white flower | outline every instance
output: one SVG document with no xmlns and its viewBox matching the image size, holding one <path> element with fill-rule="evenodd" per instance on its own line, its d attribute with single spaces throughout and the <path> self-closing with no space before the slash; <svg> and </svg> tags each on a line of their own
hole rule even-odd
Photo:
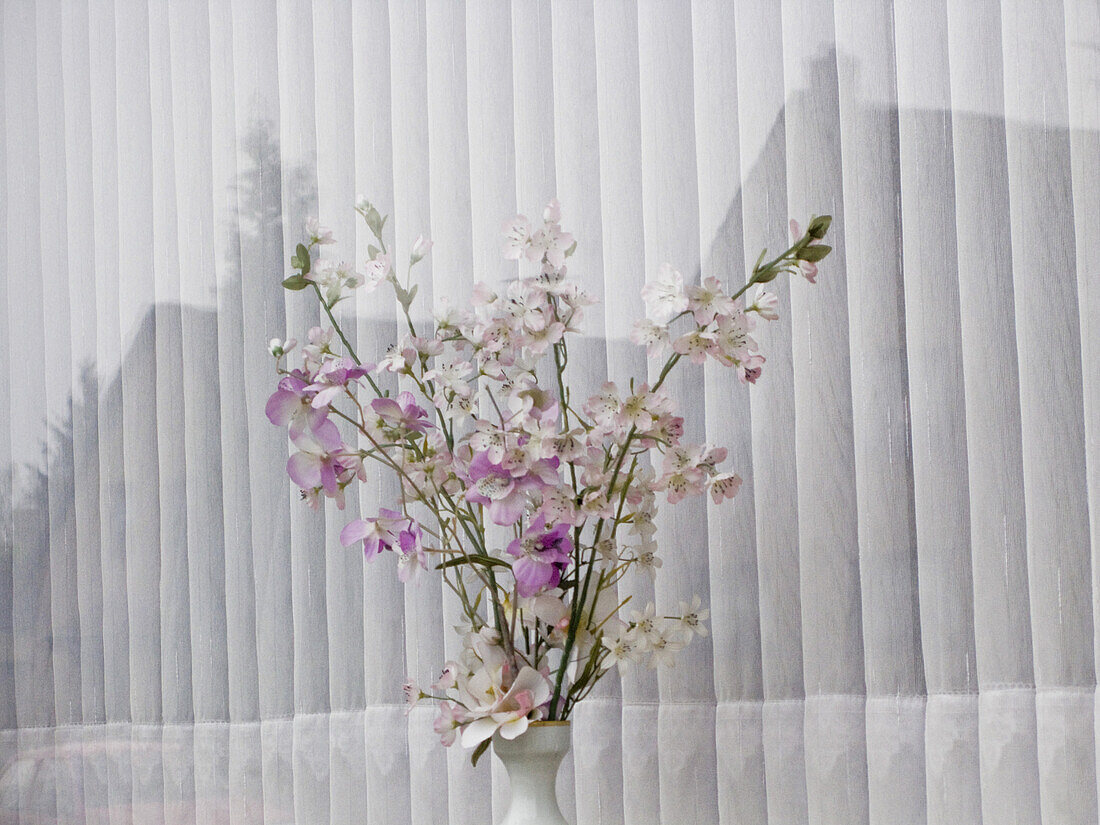
<svg viewBox="0 0 1100 825">
<path fill-rule="evenodd" d="M 331 229 L 327 227 L 321 226 L 316 218 L 310 217 L 306 223 L 306 230 L 311 242 L 319 245 L 332 244 L 336 242 Z"/>
<path fill-rule="evenodd" d="M 355 289 L 364 283 L 364 277 L 356 272 L 345 262 L 337 262 L 325 259 L 317 262 L 312 270 L 305 278 L 315 282 L 324 294 L 325 300 L 330 307 L 343 298 L 345 289 Z"/>
<path fill-rule="evenodd" d="M 459 686 L 460 699 L 473 719 L 463 730 L 461 741 L 463 747 L 471 748 L 490 738 L 499 728 L 502 738 L 514 739 L 526 731 L 530 721 L 539 719 L 541 715 L 540 707 L 551 699 L 551 686 L 544 676 L 529 666 L 524 666 L 506 692 L 501 683 L 502 670 L 495 668 L 481 668 Z"/>
<path fill-rule="evenodd" d="M 530 223 L 524 215 L 518 215 L 502 224 L 502 232 L 505 238 L 502 248 L 502 254 L 505 259 L 512 260 L 519 260 L 524 254 L 530 239 Z"/>
<path fill-rule="evenodd" d="M 657 570 L 662 566 L 663 562 L 655 553 L 654 548 L 656 545 L 651 542 L 648 542 L 635 549 L 635 562 L 639 570 L 646 572 L 652 580 L 656 580 L 657 574 Z"/>
<path fill-rule="evenodd" d="M 630 334 L 630 339 L 634 344 L 647 346 L 647 356 L 652 357 L 658 357 L 662 356 L 670 344 L 669 330 L 667 325 L 658 323 L 650 319 L 637 319 Z"/>
<path fill-rule="evenodd" d="M 684 291 L 683 276 L 668 263 L 662 265 L 656 281 L 647 283 L 643 288 L 641 293 L 647 307 L 647 314 L 650 320 L 658 324 L 666 324 L 675 316 L 687 309 L 688 299 Z"/>
<path fill-rule="evenodd" d="M 656 615 L 655 606 L 651 601 L 646 607 L 644 613 L 636 610 L 631 611 L 631 622 L 635 634 L 635 640 L 639 649 L 645 650 L 649 645 L 651 638 L 657 638 L 660 632 Z"/>
<path fill-rule="evenodd" d="M 630 664 L 638 661 L 639 648 L 633 631 L 628 631 L 618 635 L 617 637 L 604 634 L 601 642 L 608 652 L 602 663 L 603 670 L 609 669 L 614 666 L 618 666 L 621 673 Z"/>
<path fill-rule="evenodd" d="M 778 320 L 779 316 L 778 311 L 778 296 L 774 293 L 766 291 L 763 287 L 757 286 L 754 294 L 753 303 L 747 311 L 756 312 L 762 319 L 770 321 Z"/>
<path fill-rule="evenodd" d="M 687 639 L 691 639 L 694 634 L 704 637 L 708 635 L 709 631 L 703 623 L 709 616 L 709 609 L 701 609 L 701 601 L 699 595 L 694 595 L 691 604 L 681 601 L 679 606 L 681 615 L 679 621 L 680 630 L 685 634 Z"/>
<path fill-rule="evenodd" d="M 648 649 L 651 655 L 648 665 L 652 670 L 661 665 L 674 666 L 677 653 L 684 648 L 685 644 L 671 627 L 666 626 L 648 638 Z"/>
</svg>

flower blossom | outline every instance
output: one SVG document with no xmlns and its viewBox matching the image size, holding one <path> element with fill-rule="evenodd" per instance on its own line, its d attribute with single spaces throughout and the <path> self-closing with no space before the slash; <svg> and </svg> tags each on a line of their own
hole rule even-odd
<svg viewBox="0 0 1100 825">
<path fill-rule="evenodd" d="M 336 240 L 331 229 L 321 225 L 315 217 L 309 217 L 306 223 L 306 231 L 311 243 L 321 245 L 334 244 Z"/>
<path fill-rule="evenodd" d="M 460 686 L 460 696 L 472 720 L 464 727 L 461 738 L 462 747 L 471 748 L 490 738 L 499 730 L 502 737 L 511 740 L 526 732 L 530 722 L 541 718 L 541 709 L 551 698 L 551 686 L 546 677 L 529 666 L 523 666 L 510 686 L 505 690 L 502 683 L 500 670 L 485 668 L 476 672 Z"/>
<path fill-rule="evenodd" d="M 521 538 L 514 539 L 508 546 L 507 553 L 517 559 L 512 565 L 518 595 L 525 598 L 532 597 L 544 589 L 557 587 L 561 575 L 570 562 L 573 545 L 569 538 L 570 525 L 563 523 L 547 530 L 545 517 L 540 515 L 531 524 Z"/>
<path fill-rule="evenodd" d="M 733 314 L 736 308 L 736 301 L 726 294 L 719 280 L 712 276 L 706 278 L 702 285 L 688 287 L 686 291 L 688 299 L 688 308 L 693 314 L 697 323 L 701 325 L 709 324 L 717 317 Z"/>
<path fill-rule="evenodd" d="M 327 410 L 316 407 L 312 404 L 315 393 L 300 371 L 282 377 L 276 390 L 268 399 L 264 413 L 275 426 L 289 426 L 291 436 L 304 430 L 312 430 L 319 426 L 327 418 Z"/>
<path fill-rule="evenodd" d="M 346 547 L 361 541 L 364 543 L 364 554 L 368 561 L 379 553 L 386 550 L 392 550 L 395 545 L 399 544 L 401 534 L 411 529 L 411 520 L 399 512 L 382 508 L 377 518 L 357 519 L 347 524 L 340 533 L 341 544 Z"/>
<path fill-rule="evenodd" d="M 395 398 L 377 398 L 371 401 L 371 408 L 378 418 L 377 423 L 378 428 L 394 430 L 398 432 L 423 433 L 434 426 L 426 418 L 427 414 L 425 410 L 418 406 L 412 393 L 404 391 Z"/>
<path fill-rule="evenodd" d="M 486 506 L 490 518 L 495 524 L 509 526 L 519 520 L 527 501 L 528 494 L 536 492 L 558 484 L 557 459 L 543 459 L 522 467 L 510 470 L 492 461 L 485 452 L 477 454 L 470 463 L 467 474 L 472 485 L 465 494 L 468 501 Z"/>
<path fill-rule="evenodd" d="M 667 263 L 661 267 L 656 281 L 647 283 L 642 289 L 641 293 L 647 307 L 648 318 L 656 324 L 666 324 L 674 317 L 688 308 L 688 298 L 684 291 L 683 275 Z"/>
<path fill-rule="evenodd" d="M 778 309 L 778 297 L 775 293 L 767 291 L 761 287 L 757 285 L 754 295 L 753 303 L 747 311 L 754 312 L 761 318 L 768 321 L 773 321 L 778 320 L 779 316 Z"/>
<path fill-rule="evenodd" d="M 330 497 L 337 497 L 340 482 L 352 465 L 343 460 L 344 446 L 337 428 L 332 421 L 325 420 L 313 429 L 302 429 L 291 435 L 291 440 L 298 451 L 288 459 L 287 471 L 292 480 L 304 490 L 320 488 Z M 342 500 L 338 499 L 338 505 L 342 506 Z"/>
</svg>

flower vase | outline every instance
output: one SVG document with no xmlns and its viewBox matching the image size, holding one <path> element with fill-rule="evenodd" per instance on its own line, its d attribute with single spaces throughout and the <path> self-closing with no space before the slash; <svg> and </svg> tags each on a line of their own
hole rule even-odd
<svg viewBox="0 0 1100 825">
<path fill-rule="evenodd" d="M 531 724 L 526 732 L 513 740 L 504 739 L 499 732 L 494 735 L 492 747 L 507 769 L 511 791 L 511 799 L 508 811 L 500 825 L 569 825 L 559 810 L 556 794 L 556 777 L 562 760 L 571 746 L 571 732 L 569 722 L 536 722 Z"/>
</svg>

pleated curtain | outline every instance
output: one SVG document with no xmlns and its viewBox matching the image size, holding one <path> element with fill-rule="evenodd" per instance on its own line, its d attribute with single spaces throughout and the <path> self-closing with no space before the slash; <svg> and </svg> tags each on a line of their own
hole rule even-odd
<svg viewBox="0 0 1100 825">
<path fill-rule="evenodd" d="M 342 257 L 365 261 L 369 234 L 352 209 L 360 193 L 391 214 L 399 259 L 422 231 L 436 242 L 419 271 L 418 316 L 516 272 L 499 254 L 501 220 L 558 198 L 579 245 L 569 272 L 602 301 L 589 312 L 569 369 L 578 392 L 647 372 L 644 351 L 627 341 L 643 284 L 667 260 L 693 281 L 713 274 L 739 285 L 761 249 L 786 247 L 788 217 L 833 214 L 832 244 L 816 285 L 777 280 L 781 319 L 762 332 L 765 375 L 751 388 L 713 365 L 685 368 L 672 383 L 691 438 L 725 444 L 746 485 L 722 508 L 697 500 L 661 514 L 661 577 L 627 578 L 624 593 L 668 612 L 696 592 L 711 609 L 710 634 L 668 670 L 628 669 L 579 706 L 558 792 L 577 825 L 917 825 L 1096 825 L 1097 813 L 1096 622 L 1100 601 L 1100 6 L 1085 0 L 586 0 L 208 0 L 2 0 L 0 80 L 0 421 L 0 822 L 486 824 L 501 816 L 509 794 L 502 766 L 439 747 L 427 706 L 406 714 L 399 688 L 408 674 L 426 684 L 457 649 L 456 616 L 437 578 L 406 588 L 388 559 L 369 563 L 337 541 L 343 524 L 395 500 L 395 483 L 376 469 L 344 510 L 309 511 L 284 473 L 288 443 L 262 413 L 275 379 L 266 344 L 321 322 L 316 304 L 279 286 L 309 215 L 335 228 Z M 381 290 L 340 310 L 361 355 L 377 354 L 400 333 L 397 309 Z"/>
</svg>

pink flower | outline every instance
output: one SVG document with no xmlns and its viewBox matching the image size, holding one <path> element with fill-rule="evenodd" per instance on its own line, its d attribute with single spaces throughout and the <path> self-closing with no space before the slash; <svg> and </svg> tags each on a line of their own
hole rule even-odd
<svg viewBox="0 0 1100 825">
<path fill-rule="evenodd" d="M 748 359 L 751 353 L 758 349 L 755 341 L 751 336 L 752 320 L 742 312 L 735 315 L 720 317 L 713 335 L 714 348 L 712 353 L 717 361 L 727 366 L 733 366 Z"/>
<path fill-rule="evenodd" d="M 461 706 L 454 703 L 444 701 L 439 704 L 439 714 L 433 723 L 433 729 L 439 735 L 443 746 L 450 747 L 457 740 L 457 732 L 466 719 L 466 715 Z"/>
<path fill-rule="evenodd" d="M 510 471 L 500 464 L 492 462 L 487 454 L 483 452 L 477 454 L 470 463 L 468 470 L 468 480 L 473 486 L 466 490 L 466 500 L 487 506 L 489 517 L 495 524 L 508 526 L 515 523 L 521 516 L 529 493 L 540 491 L 558 483 L 557 469 L 558 459 L 544 459 L 534 462 L 529 466 Z"/>
<path fill-rule="evenodd" d="M 740 475 L 729 473 L 716 474 L 711 480 L 710 487 L 710 492 L 714 503 L 719 504 L 726 498 L 732 499 L 738 492 L 743 484 Z"/>
<path fill-rule="evenodd" d="M 365 283 L 367 288 L 365 291 L 370 292 L 383 280 L 387 277 L 391 270 L 391 260 L 389 255 L 379 252 L 366 264 Z"/>
<path fill-rule="evenodd" d="M 700 328 L 696 328 L 679 337 L 673 344 L 673 350 L 680 355 L 687 355 L 693 364 L 701 364 L 706 360 L 706 356 L 714 350 L 715 344 L 715 334 Z"/>
<path fill-rule="evenodd" d="M 737 365 L 738 376 L 742 383 L 755 383 L 762 373 L 762 367 L 766 359 L 761 355 L 754 353 L 751 354 Z"/>
<path fill-rule="evenodd" d="M 688 308 L 693 312 L 696 322 L 701 325 L 707 325 L 717 316 L 731 315 L 736 309 L 736 302 L 725 293 L 719 280 L 713 276 L 705 279 L 702 285 L 696 286 L 689 286 L 686 291 L 688 299 Z"/>
</svg>

